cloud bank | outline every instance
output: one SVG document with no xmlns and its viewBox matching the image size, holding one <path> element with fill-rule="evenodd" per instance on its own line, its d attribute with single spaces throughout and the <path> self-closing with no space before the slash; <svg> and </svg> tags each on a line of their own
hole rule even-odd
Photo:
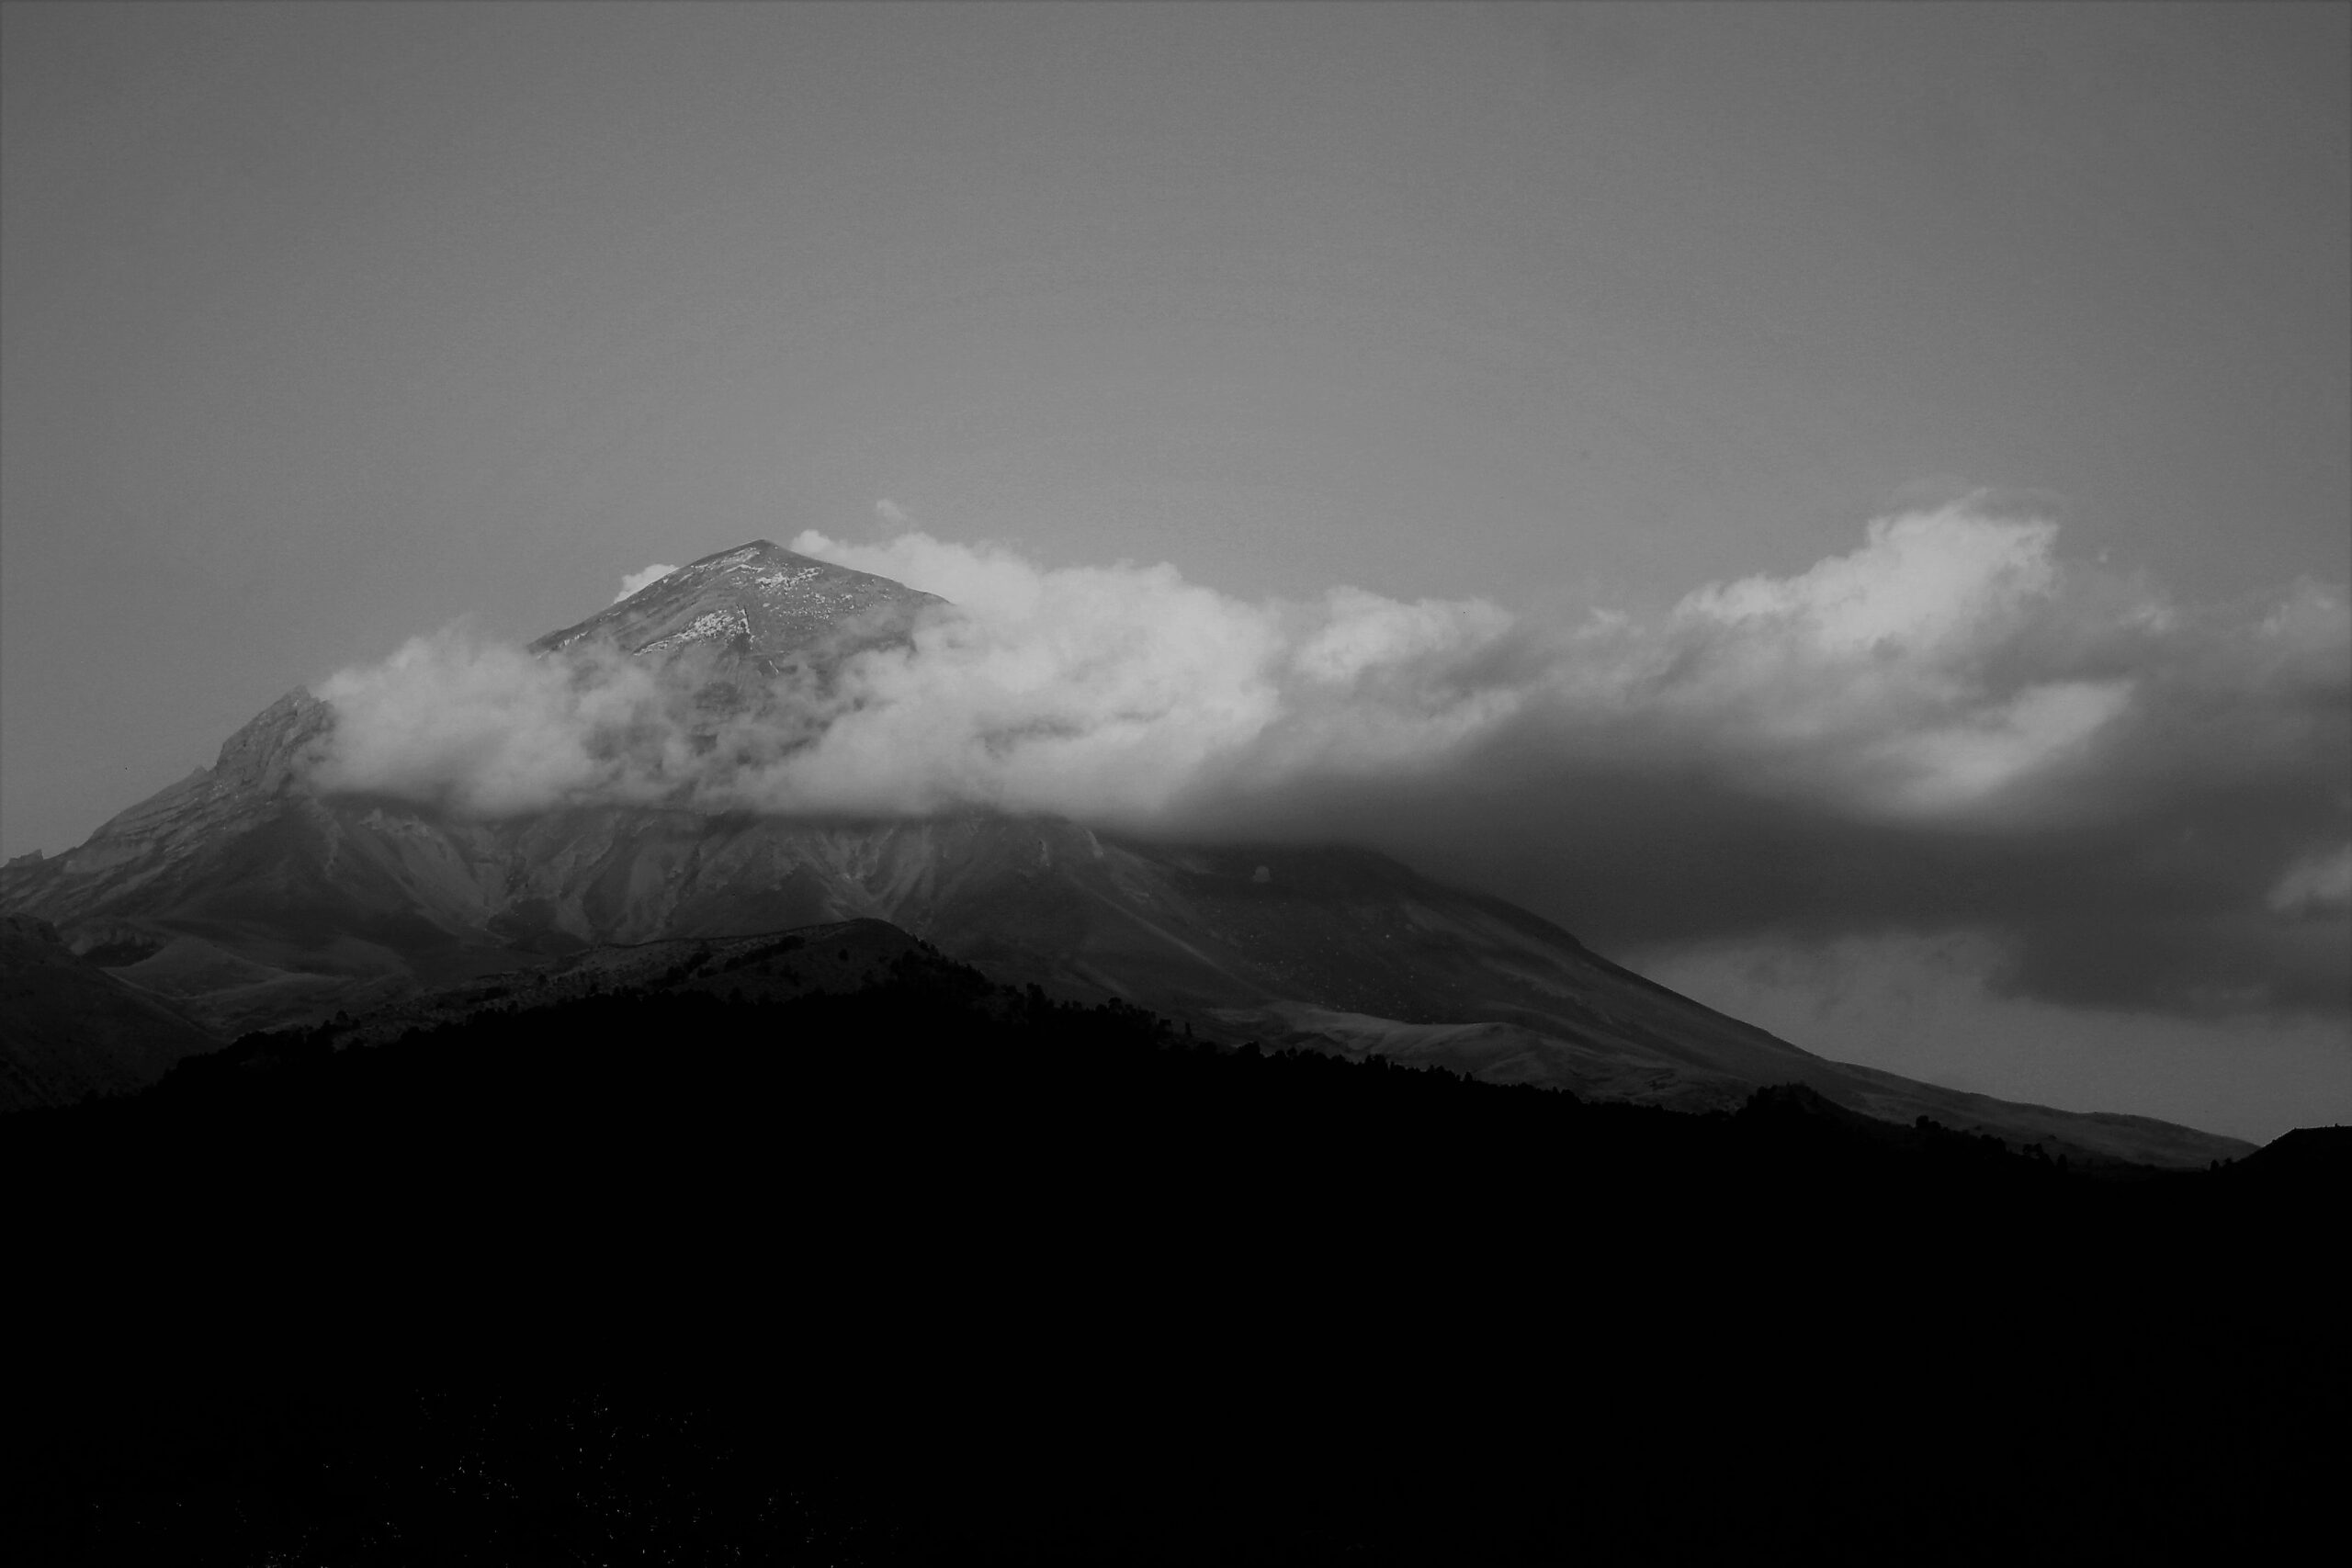
<svg viewBox="0 0 2352 1568">
<path fill-rule="evenodd" d="M 2339 1022 L 2308 1015 L 2213 1019 L 2120 1009 L 2097 1011 L 2065 1008 L 2013 993 L 2003 981 L 2015 961 L 2014 945 L 1986 931 L 1957 929 L 1930 933 L 1843 937 L 1817 943 L 1778 938 L 1713 941 L 1636 963 L 1641 971 L 1671 988 L 1825 1055 L 1976 1092 L 2079 1111 L 2149 1115 L 2261 1143 L 2296 1126 L 2352 1121 L 2352 1055 Z"/>
<path fill-rule="evenodd" d="M 1360 839 L 1519 898 L 1616 952 L 1774 933 L 1997 929 L 2019 954 L 1996 983 L 2052 999 L 2197 1011 L 2347 1007 L 2345 842 L 2352 833 L 2352 614 L 2343 586 L 2303 581 L 2257 603 L 2185 604 L 2144 579 L 2062 557 L 2055 525 L 1965 502 L 1873 521 L 1858 547 L 1795 574 L 1704 584 L 1660 615 L 1538 623 L 1479 600 L 1402 602 L 1344 587 L 1308 600 L 1249 600 L 1186 581 L 1170 567 L 1043 568 L 999 547 L 954 545 L 917 532 L 863 545 L 805 533 L 792 548 L 946 597 L 904 646 L 856 653 L 821 682 L 802 674 L 714 709 L 702 664 L 663 667 L 585 649 L 546 659 L 443 634 L 325 684 L 340 720 L 321 787 L 385 792 L 488 815 L 605 801 L 789 813 L 1056 812 L 1125 831 Z"/>
</svg>

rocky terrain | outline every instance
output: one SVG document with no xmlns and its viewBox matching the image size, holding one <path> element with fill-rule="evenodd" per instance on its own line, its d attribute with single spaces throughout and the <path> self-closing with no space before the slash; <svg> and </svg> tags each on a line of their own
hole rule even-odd
<svg viewBox="0 0 2352 1568">
<path fill-rule="evenodd" d="M 923 611 L 946 602 L 896 582 L 799 555 L 764 541 L 756 541 L 683 567 L 576 625 L 548 634 L 530 646 L 543 654 L 602 640 L 632 656 L 670 656 L 694 649 L 729 655 L 753 673 L 770 677 L 824 671 L 863 649 L 904 640 Z"/>
</svg>

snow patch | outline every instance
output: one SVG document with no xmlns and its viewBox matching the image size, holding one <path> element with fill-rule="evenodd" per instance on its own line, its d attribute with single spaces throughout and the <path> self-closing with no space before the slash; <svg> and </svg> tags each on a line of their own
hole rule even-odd
<svg viewBox="0 0 2352 1568">
<path fill-rule="evenodd" d="M 749 615 L 740 608 L 729 610 L 707 612 L 697 616 L 684 628 L 671 636 L 641 645 L 637 651 L 640 653 L 665 651 L 693 641 L 750 633 Z"/>
</svg>

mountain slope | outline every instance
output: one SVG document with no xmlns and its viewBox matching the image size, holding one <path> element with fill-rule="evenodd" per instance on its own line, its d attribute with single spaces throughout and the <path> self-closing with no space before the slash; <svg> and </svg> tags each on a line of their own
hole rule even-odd
<svg viewBox="0 0 2352 1568">
<path fill-rule="evenodd" d="M 726 651 L 774 675 L 836 661 L 858 650 L 904 639 L 922 611 L 946 602 L 884 578 L 805 557 L 762 540 L 699 558 L 581 622 L 535 640 L 531 651 L 547 653 L 603 641 L 631 656 L 660 656 L 698 647 Z"/>
<path fill-rule="evenodd" d="M 161 1078 L 175 1062 L 221 1043 L 167 1004 L 74 955 L 51 926 L 28 916 L 0 916 L 0 1111 L 74 1103 L 87 1095 L 109 1095 L 143 1087 Z"/>
<path fill-rule="evenodd" d="M 2114 1157 L 2199 1165 L 2245 1152 L 2245 1145 L 2137 1118 L 2087 1118 L 2001 1103 L 1826 1061 L 1606 963 L 1556 927 L 1503 901 L 1441 886 L 1374 852 L 1337 847 L 1174 845 L 1099 834 L 1070 821 L 992 816 L 831 822 L 650 807 L 575 807 L 492 821 L 404 800 L 319 793 L 307 778 L 335 716 L 324 703 L 296 692 L 231 737 L 216 764 L 111 819 L 86 843 L 52 860 L 0 867 L 0 907 L 55 921 L 71 944 L 224 1032 L 366 1009 L 485 975 L 530 971 L 591 946 L 776 931 L 826 921 L 884 919 L 1000 980 L 1129 1001 L 1188 1019 L 1211 1033 L 1445 1065 L 1477 1076 L 1690 1109 L 1729 1108 L 1760 1084 L 1802 1083 L 1851 1109 L 1905 1122 L 1918 1116 Z M 548 655 L 593 649 L 650 661 L 695 689 L 697 708 L 741 715 L 792 681 L 825 682 L 842 658 L 910 637 L 941 600 L 758 542 L 707 557 L 533 646 Z"/>
</svg>

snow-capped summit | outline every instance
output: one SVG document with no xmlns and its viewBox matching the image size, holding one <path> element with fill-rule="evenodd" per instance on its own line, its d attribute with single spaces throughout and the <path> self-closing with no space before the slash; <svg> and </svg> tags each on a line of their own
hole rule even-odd
<svg viewBox="0 0 2352 1568">
<path fill-rule="evenodd" d="M 695 560 L 580 623 L 545 636 L 530 645 L 535 652 L 551 652 L 602 640 L 630 655 L 664 655 L 701 646 L 742 659 L 770 674 L 904 639 L 922 611 L 946 602 L 892 581 L 797 554 L 766 540 L 757 540 Z"/>
</svg>

